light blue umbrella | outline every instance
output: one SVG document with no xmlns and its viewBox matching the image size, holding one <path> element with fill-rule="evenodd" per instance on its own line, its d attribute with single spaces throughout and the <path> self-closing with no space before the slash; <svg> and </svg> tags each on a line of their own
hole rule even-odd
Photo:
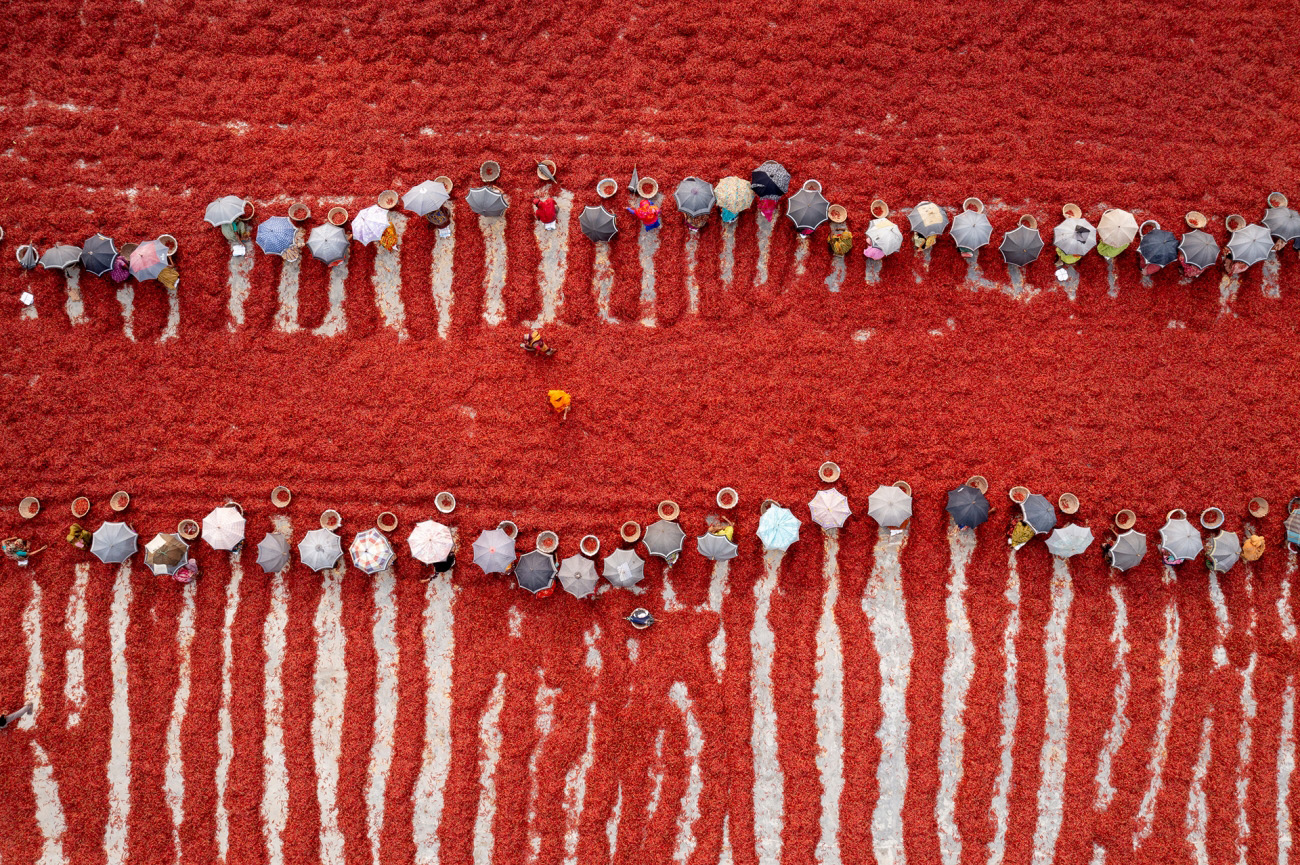
<svg viewBox="0 0 1300 865">
<path fill-rule="evenodd" d="M 761 515 L 756 533 L 766 550 L 775 550 L 784 551 L 798 539 L 800 522 L 789 509 L 774 505 Z"/>
<path fill-rule="evenodd" d="M 256 243 L 267 255 L 280 255 L 293 246 L 297 229 L 291 220 L 283 216 L 277 216 L 266 220 L 257 227 Z"/>
<path fill-rule="evenodd" d="M 1047 548 L 1051 554 L 1065 559 L 1081 553 L 1088 548 L 1094 539 L 1092 529 L 1072 523 L 1055 529 L 1046 541 Z"/>
</svg>

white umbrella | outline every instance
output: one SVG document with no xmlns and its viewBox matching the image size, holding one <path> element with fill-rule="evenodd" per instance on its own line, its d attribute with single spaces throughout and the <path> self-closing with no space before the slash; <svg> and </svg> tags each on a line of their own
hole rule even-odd
<svg viewBox="0 0 1300 865">
<path fill-rule="evenodd" d="M 483 530 L 473 545 L 474 563 L 480 566 L 486 574 L 506 573 L 515 560 L 515 541 L 502 528 Z"/>
<path fill-rule="evenodd" d="M 577 598 L 582 598 L 593 594 L 599 579 L 594 563 L 589 559 L 581 555 L 575 554 L 563 560 L 558 568 L 558 577 L 564 589 Z"/>
<path fill-rule="evenodd" d="M 352 231 L 354 239 L 363 244 L 369 243 L 379 239 L 390 224 L 389 212 L 378 205 L 372 205 L 359 212 L 352 222 Z"/>
<path fill-rule="evenodd" d="M 869 497 L 869 505 L 868 514 L 884 528 L 898 528 L 912 516 L 912 496 L 896 486 L 888 486 L 880 485 Z"/>
<path fill-rule="evenodd" d="M 332 531 L 322 528 L 309 531 L 298 546 L 300 557 L 304 565 L 317 572 L 327 570 L 335 566 L 343 554 L 341 538 Z"/>
<path fill-rule="evenodd" d="M 244 539 L 246 521 L 243 515 L 234 506 L 224 506 L 213 509 L 202 521 L 202 538 L 216 550 L 231 550 Z"/>
<path fill-rule="evenodd" d="M 734 558 L 738 553 L 738 546 L 724 535 L 707 532 L 697 538 L 697 549 L 703 557 L 715 561 L 725 561 Z"/>
<path fill-rule="evenodd" d="M 123 522 L 105 522 L 93 534 L 91 552 L 105 563 L 122 563 L 137 550 L 137 533 Z"/>
<path fill-rule="evenodd" d="M 630 549 L 619 549 L 605 558 L 604 563 L 603 576 L 613 585 L 618 588 L 630 588 L 644 579 L 644 571 L 645 561 Z"/>
<path fill-rule="evenodd" d="M 403 204 L 406 209 L 415 213 L 420 216 L 424 216 L 442 207 L 449 200 L 449 195 L 445 187 L 440 183 L 427 180 L 409 190 L 403 197 Z"/>
<path fill-rule="evenodd" d="M 1077 524 L 1068 524 L 1054 530 L 1045 543 L 1050 553 L 1063 558 L 1067 558 L 1081 553 L 1089 547 L 1094 538 L 1091 529 Z"/>
<path fill-rule="evenodd" d="M 852 513 L 847 498 L 836 489 L 828 489 L 817 492 L 809 503 L 811 520 L 823 528 L 841 528 Z"/>
<path fill-rule="evenodd" d="M 258 545 L 258 553 L 257 564 L 263 569 L 264 573 L 278 573 L 289 563 L 291 551 L 288 543 L 283 535 L 269 531 Z"/>
<path fill-rule="evenodd" d="M 1207 540 L 1204 547 L 1208 566 L 1216 572 L 1224 573 L 1231 569 L 1239 560 L 1242 547 L 1240 540 L 1235 532 L 1221 531 Z"/>
<path fill-rule="evenodd" d="M 1201 534 L 1185 519 L 1169 519 L 1159 531 L 1161 538 L 1160 548 L 1166 553 L 1168 558 L 1179 562 L 1194 558 L 1202 549 Z"/>
<path fill-rule="evenodd" d="M 247 206 L 246 200 L 238 196 L 227 195 L 212 202 L 207 206 L 204 219 L 213 226 L 218 227 L 232 222 L 242 216 Z"/>
<path fill-rule="evenodd" d="M 869 241 L 872 246 L 880 250 L 882 255 L 888 255 L 898 252 L 902 246 L 903 236 L 901 231 L 896 224 L 886 218 L 876 218 L 869 223 L 866 233 Z"/>
<path fill-rule="evenodd" d="M 798 539 L 800 522 L 791 511 L 783 507 L 772 505 L 761 515 L 756 533 L 767 550 L 785 551 Z"/>
<path fill-rule="evenodd" d="M 446 560 L 454 548 L 454 537 L 451 529 L 440 523 L 430 520 L 425 520 L 415 525 L 408 539 L 412 556 L 422 563 L 433 564 Z"/>
<path fill-rule="evenodd" d="M 1147 548 L 1147 539 L 1144 534 L 1130 529 L 1122 534 L 1118 535 L 1109 553 L 1110 564 L 1119 571 L 1125 571 L 1139 564 L 1145 555 Z"/>
<path fill-rule="evenodd" d="M 159 533 L 145 545 L 145 563 L 156 576 L 173 575 L 188 558 L 188 546 L 177 534 Z"/>
<path fill-rule="evenodd" d="M 1104 212 L 1096 228 L 1098 241 L 1110 247 L 1123 249 L 1133 241 L 1139 232 L 1139 226 L 1133 214 L 1121 209 L 1110 209 Z"/>
</svg>

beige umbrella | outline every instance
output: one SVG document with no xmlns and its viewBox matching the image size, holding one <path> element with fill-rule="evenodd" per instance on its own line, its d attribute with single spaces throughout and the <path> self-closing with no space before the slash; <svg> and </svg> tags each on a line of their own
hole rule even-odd
<svg viewBox="0 0 1300 865">
<path fill-rule="evenodd" d="M 1121 250 L 1129 245 L 1137 236 L 1139 229 L 1138 224 L 1133 214 L 1127 211 L 1118 209 L 1109 209 L 1103 213 L 1097 227 L 1098 240 L 1101 244 Z"/>
</svg>

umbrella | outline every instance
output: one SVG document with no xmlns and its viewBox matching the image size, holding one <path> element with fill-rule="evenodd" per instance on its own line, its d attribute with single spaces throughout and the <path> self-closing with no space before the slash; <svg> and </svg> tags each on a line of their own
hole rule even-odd
<svg viewBox="0 0 1300 865">
<path fill-rule="evenodd" d="M 1159 531 L 1161 538 L 1160 546 L 1170 558 L 1180 561 L 1194 558 L 1202 550 L 1202 543 L 1199 531 L 1195 528 L 1185 519 L 1169 519 Z"/>
<path fill-rule="evenodd" d="M 557 570 L 554 558 L 549 554 L 535 550 L 520 557 L 514 572 L 515 578 L 521 587 L 535 594 L 550 587 L 554 582 Z"/>
<path fill-rule="evenodd" d="M 1288 543 L 1300 544 L 1300 509 L 1292 510 L 1284 522 L 1284 527 L 1286 530 L 1286 539 Z"/>
<path fill-rule="evenodd" d="M 1127 211 L 1118 209 L 1110 209 L 1104 212 L 1096 228 L 1096 232 L 1099 243 L 1121 250 L 1129 245 L 1138 234 L 1139 226 L 1133 214 Z"/>
<path fill-rule="evenodd" d="M 1082 256 L 1094 248 L 1097 242 L 1096 231 L 1092 225 L 1085 219 L 1074 217 L 1063 220 L 1054 230 L 1054 245 L 1063 253 L 1067 255 Z"/>
<path fill-rule="evenodd" d="M 216 550 L 232 550 L 244 539 L 246 520 L 239 510 L 231 506 L 222 506 L 215 509 L 202 519 L 202 535 L 204 540 Z"/>
<path fill-rule="evenodd" d="M 480 566 L 486 574 L 506 573 L 515 560 L 515 541 L 503 529 L 497 528 L 483 531 L 473 545 L 474 563 Z"/>
<path fill-rule="evenodd" d="M 449 195 L 445 187 L 440 183 L 427 180 L 410 189 L 402 198 L 403 205 L 406 209 L 420 216 L 424 216 L 441 208 L 449 200 Z"/>
<path fill-rule="evenodd" d="M 788 192 L 791 176 L 787 170 L 779 163 L 769 159 L 751 173 L 751 188 L 756 195 L 763 198 L 779 198 Z"/>
<path fill-rule="evenodd" d="M 1022 513 L 1025 521 L 1038 533 L 1044 533 L 1053 529 L 1056 525 L 1057 518 L 1054 506 L 1043 496 L 1039 494 L 1031 494 L 1021 505 Z"/>
<path fill-rule="evenodd" d="M 349 548 L 349 552 L 353 563 L 357 568 L 368 574 L 376 574 L 386 569 L 396 556 L 388 539 L 376 528 L 371 528 L 357 534 Z"/>
<path fill-rule="evenodd" d="M 343 260 L 347 253 L 349 244 L 349 240 L 345 231 L 342 227 L 328 223 L 324 223 L 313 228 L 309 235 L 307 245 L 314 257 L 327 265 L 333 265 Z"/>
<path fill-rule="evenodd" d="M 709 214 L 717 200 L 712 186 L 701 178 L 692 176 L 685 179 L 679 184 L 674 194 L 674 199 L 679 211 L 689 216 L 699 216 Z"/>
<path fill-rule="evenodd" d="M 558 577 L 564 589 L 577 598 L 583 598 L 593 594 L 599 579 L 594 563 L 584 556 L 576 554 L 562 560 L 558 572 Z"/>
<path fill-rule="evenodd" d="M 1263 219 L 1264 225 L 1269 229 L 1273 237 L 1282 241 L 1289 241 L 1300 237 L 1300 213 L 1293 209 L 1286 207 L 1269 207 Z"/>
<path fill-rule="evenodd" d="M 818 491 L 809 503 L 811 520 L 823 528 L 841 528 L 852 513 L 847 498 L 836 489 Z"/>
<path fill-rule="evenodd" d="M 1213 236 L 1204 231 L 1198 229 L 1183 234 L 1179 249 L 1187 266 L 1202 270 L 1211 266 L 1216 262 L 1219 254 L 1219 247 Z"/>
<path fill-rule="evenodd" d="M 1272 251 L 1273 241 L 1267 229 L 1257 224 L 1250 224 L 1232 233 L 1227 245 L 1233 261 L 1242 263 L 1248 267 L 1266 259 Z"/>
<path fill-rule="evenodd" d="M 738 553 L 738 545 L 728 539 L 723 535 L 705 532 L 705 534 L 697 538 L 697 548 L 702 556 L 713 561 L 725 561 L 734 558 Z"/>
<path fill-rule="evenodd" d="M 426 520 L 416 524 L 408 538 L 408 542 L 412 557 L 425 564 L 433 564 L 446 560 L 453 550 L 454 544 L 454 537 L 451 530 L 446 526 L 431 520 Z"/>
<path fill-rule="evenodd" d="M 257 563 L 266 574 L 277 573 L 285 568 L 289 564 L 291 552 L 288 542 L 284 536 L 275 532 L 268 532 L 257 547 L 258 552 Z"/>
<path fill-rule="evenodd" d="M 380 239 L 385 231 L 390 225 L 389 212 L 378 205 L 372 205 L 361 210 L 352 221 L 352 232 L 355 239 L 362 244 L 367 244 Z"/>
<path fill-rule="evenodd" d="M 490 187 L 477 187 L 470 190 L 466 198 L 467 203 L 472 211 L 481 216 L 496 217 L 504 214 L 509 205 L 503 193 Z"/>
<path fill-rule="evenodd" d="M 323 571 L 334 567 L 343 554 L 340 537 L 332 531 L 322 528 L 309 531 L 298 546 L 301 560 L 304 565 L 317 572 Z"/>
<path fill-rule="evenodd" d="M 1122 534 L 1118 535 L 1110 551 L 1110 561 L 1112 566 L 1118 570 L 1125 571 L 1137 565 L 1145 555 L 1147 548 L 1147 539 L 1145 535 L 1134 530 L 1128 530 Z"/>
<path fill-rule="evenodd" d="M 228 224 L 241 217 L 246 209 L 247 203 L 245 199 L 232 195 L 227 195 L 212 202 L 206 207 L 204 220 L 215 227 Z"/>
<path fill-rule="evenodd" d="M 987 244 L 991 238 L 992 226 L 987 216 L 982 211 L 968 210 L 962 210 L 953 220 L 950 234 L 958 247 L 962 249 L 975 250 Z"/>
<path fill-rule="evenodd" d="M 965 484 L 948 492 L 948 502 L 946 509 L 956 525 L 960 528 L 974 528 L 987 521 L 989 513 L 989 503 L 985 495 L 978 489 Z"/>
<path fill-rule="evenodd" d="M 137 550 L 137 533 L 132 530 L 123 522 L 105 522 L 92 535 L 91 553 L 106 563 L 122 563 Z"/>
<path fill-rule="evenodd" d="M 1044 247 L 1044 243 L 1038 231 L 1022 225 L 1006 233 L 1000 245 L 999 249 L 1006 263 L 1024 267 L 1036 260 Z"/>
<path fill-rule="evenodd" d="M 685 534 L 679 525 L 674 521 L 660 519 L 646 529 L 643 540 L 649 554 L 663 558 L 671 564 L 682 550 Z"/>
<path fill-rule="evenodd" d="M 787 203 L 787 214 L 794 224 L 797 230 L 804 231 L 814 230 L 821 224 L 828 220 L 829 202 L 820 192 L 804 188 L 791 196 Z"/>
<path fill-rule="evenodd" d="M 909 221 L 912 231 L 922 237 L 927 237 L 940 234 L 947 228 L 949 220 L 946 213 L 935 203 L 928 201 L 921 201 L 909 215 Z"/>
<path fill-rule="evenodd" d="M 902 232 L 895 223 L 885 218 L 876 218 L 869 223 L 866 233 L 868 239 L 872 246 L 880 250 L 882 256 L 893 254 L 901 248 L 903 240 Z"/>
<path fill-rule="evenodd" d="M 40 258 L 40 263 L 43 268 L 49 270 L 63 270 L 80 263 L 82 248 L 68 244 L 59 244 L 47 250 Z"/>
<path fill-rule="evenodd" d="M 738 214 L 752 206 L 755 199 L 755 194 L 751 184 L 740 177 L 730 176 L 721 179 L 714 190 L 718 206 L 734 214 Z"/>
<path fill-rule="evenodd" d="M 129 265 L 130 274 L 141 282 L 156 278 L 161 271 L 169 265 L 167 248 L 157 240 L 141 242 L 130 256 Z"/>
<path fill-rule="evenodd" d="M 255 243 L 268 255 L 281 255 L 293 246 L 297 232 L 297 228 L 291 220 L 284 216 L 275 216 L 264 221 L 258 226 Z"/>
<path fill-rule="evenodd" d="M 159 533 L 145 545 L 144 563 L 151 569 L 153 574 L 161 576 L 174 574 L 188 558 L 189 547 L 177 534 Z"/>
<path fill-rule="evenodd" d="M 615 588 L 629 588 L 640 582 L 644 577 L 644 567 L 645 563 L 632 549 L 619 549 L 605 558 L 604 563 L 603 575 Z"/>
<path fill-rule="evenodd" d="M 1147 265 L 1156 265 L 1162 267 L 1172 263 L 1176 260 L 1179 246 L 1178 239 L 1171 231 L 1156 228 L 1141 237 L 1138 252 Z"/>
<path fill-rule="evenodd" d="M 611 240 L 618 232 L 615 216 L 602 206 L 588 206 L 584 207 L 579 219 L 580 228 L 584 234 L 594 242 L 605 242 Z"/>
<path fill-rule="evenodd" d="M 767 550 L 785 551 L 798 539 L 800 523 L 790 510 L 773 504 L 761 515 L 756 533 Z"/>
<path fill-rule="evenodd" d="M 88 272 L 97 276 L 102 276 L 111 270 L 117 256 L 117 250 L 112 240 L 101 233 L 98 233 L 86 240 L 82 247 L 80 258 L 81 265 Z"/>
<path fill-rule="evenodd" d="M 19 248 L 18 260 L 21 267 L 25 270 L 31 270 L 38 264 L 39 258 L 35 245 L 27 244 Z"/>
<path fill-rule="evenodd" d="M 1067 558 L 1081 553 L 1090 546 L 1094 538 L 1090 528 L 1071 523 L 1056 529 L 1046 541 L 1047 548 L 1052 555 Z"/>
<path fill-rule="evenodd" d="M 1224 574 L 1234 566 L 1240 558 L 1242 548 L 1240 540 L 1235 532 L 1221 531 L 1207 540 L 1204 547 L 1208 565 L 1211 570 Z"/>
<path fill-rule="evenodd" d="M 883 527 L 898 528 L 912 516 L 912 496 L 896 486 L 888 486 L 880 485 L 869 497 L 869 505 L 868 514 Z"/>
</svg>

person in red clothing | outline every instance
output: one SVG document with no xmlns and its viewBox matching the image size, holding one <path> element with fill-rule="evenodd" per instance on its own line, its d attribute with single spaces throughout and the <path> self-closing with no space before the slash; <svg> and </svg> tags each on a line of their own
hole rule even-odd
<svg viewBox="0 0 1300 865">
<path fill-rule="evenodd" d="M 627 210 L 638 218 L 642 223 L 646 231 L 650 231 L 658 228 L 660 223 L 660 208 L 648 199 L 642 199 L 638 207 L 634 208 L 628 207 Z"/>
<path fill-rule="evenodd" d="M 536 217 L 543 225 L 546 230 L 556 230 L 557 207 L 552 197 L 548 197 L 544 199 L 533 199 Z"/>
</svg>

